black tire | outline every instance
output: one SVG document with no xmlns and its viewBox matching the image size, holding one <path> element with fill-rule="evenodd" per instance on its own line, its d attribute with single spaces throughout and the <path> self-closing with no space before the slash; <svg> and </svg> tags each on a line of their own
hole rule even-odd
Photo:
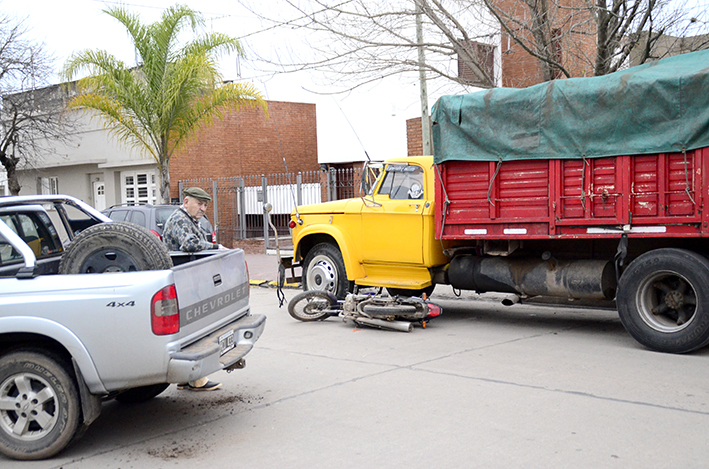
<svg viewBox="0 0 709 469">
<path fill-rule="evenodd" d="M 121 272 L 171 269 L 172 263 L 168 250 L 159 239 L 145 228 L 135 224 L 126 222 L 111 222 L 97 224 L 81 232 L 72 242 L 62 257 L 59 268 L 61 274 Z"/>
<path fill-rule="evenodd" d="M 305 322 L 323 320 L 330 316 L 333 311 L 333 307 L 337 304 L 337 298 L 329 292 L 314 290 L 298 293 L 288 304 L 288 311 L 291 316 L 296 319 Z"/>
<path fill-rule="evenodd" d="M 70 372 L 71 366 L 58 358 L 38 351 L 16 350 L 0 358 L 0 442 L 0 452 L 11 458 L 25 460 L 45 459 L 57 454 L 71 442 L 78 430 L 81 422 L 81 406 L 77 386 Z"/>
<path fill-rule="evenodd" d="M 161 384 L 148 385 L 130 389 L 121 393 L 116 396 L 116 400 L 125 404 L 130 404 L 142 402 L 152 399 L 163 392 L 169 387 L 169 383 L 159 383 Z"/>
<path fill-rule="evenodd" d="M 392 296 L 413 297 L 423 297 L 424 293 L 428 297 L 432 294 L 435 288 L 434 284 L 429 286 L 421 289 L 414 289 L 414 290 L 398 288 L 393 288 L 387 287 L 388 294 Z"/>
<path fill-rule="evenodd" d="M 340 250 L 335 246 L 329 243 L 320 243 L 313 247 L 308 253 L 305 258 L 303 270 L 303 289 L 306 291 L 311 290 L 322 291 L 326 291 L 333 294 L 337 299 L 344 299 L 347 293 L 351 291 L 351 284 L 348 280 L 344 263 Z"/>
<path fill-rule="evenodd" d="M 703 347 L 709 343 L 709 260 L 694 252 L 685 250 L 668 248 L 651 251 L 640 256 L 630 264 L 621 277 L 618 285 L 617 304 L 621 321 L 629 334 L 639 342 L 647 347 L 658 351 L 672 353 L 686 353 Z"/>
</svg>

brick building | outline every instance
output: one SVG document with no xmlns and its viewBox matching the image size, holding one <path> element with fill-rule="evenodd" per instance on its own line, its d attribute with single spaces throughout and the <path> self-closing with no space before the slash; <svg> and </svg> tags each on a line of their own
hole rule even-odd
<svg viewBox="0 0 709 469">
<path fill-rule="evenodd" d="M 224 177 L 261 175 L 286 172 L 285 162 L 290 173 L 320 170 L 317 152 L 316 104 L 268 101 L 268 116 L 260 109 L 242 109 L 229 114 L 222 120 L 198 132 L 195 140 L 182 151 L 173 155 L 170 164 L 171 186 L 171 197 L 178 198 L 178 181 L 199 178 L 216 179 Z"/>
<path fill-rule="evenodd" d="M 593 58 L 596 52 L 595 23 L 585 2 L 581 0 L 562 0 L 549 4 L 552 44 L 556 61 L 562 64 L 572 77 L 593 76 Z M 528 53 L 501 28 L 501 54 L 502 86 L 520 88 L 531 86 L 544 81 L 539 60 Z M 520 18 L 520 24 L 530 23 L 528 27 L 532 28 L 528 8 L 515 0 L 497 0 L 500 9 L 509 12 L 512 16 Z M 533 41 L 529 32 L 516 32 L 529 43 Z M 556 78 L 563 76 L 560 72 Z"/>
<path fill-rule="evenodd" d="M 556 38 L 552 45 L 558 62 L 574 77 L 593 76 L 593 62 L 582 58 L 595 57 L 595 24 L 590 16 L 589 10 L 581 0 L 562 0 L 550 5 L 550 15 L 552 19 L 552 36 Z M 502 87 L 523 88 L 544 82 L 543 74 L 539 59 L 535 58 L 514 41 L 501 26 L 500 31 L 500 59 L 499 64 Z M 422 155 L 421 128 L 421 117 L 406 120 L 407 146 L 407 156 Z M 514 0 L 497 0 L 497 4 L 502 10 L 519 19 L 520 25 L 528 21 L 529 13 L 527 7 Z M 490 59 L 487 64 L 490 69 L 489 74 L 494 75 L 493 65 L 494 61 Z M 459 76 L 466 69 L 459 64 Z M 490 50 L 487 55 L 494 57 L 494 51 Z M 488 49 L 494 47 L 490 45 L 483 45 Z M 577 34 L 581 31 L 585 31 L 585 35 Z M 527 40 L 531 42 L 532 38 L 527 35 Z M 569 33 L 572 27 L 575 34 Z M 557 78 L 564 76 L 560 74 Z"/>
<path fill-rule="evenodd" d="M 32 92 L 43 99 L 34 99 L 42 105 L 50 106 L 51 112 L 64 113 L 64 119 L 74 124 L 66 129 L 66 139 L 62 141 L 50 141 L 38 136 L 37 147 L 46 150 L 34 163 L 32 167 L 23 167 L 18 173 L 22 188 L 20 194 L 47 193 L 59 193 L 71 195 L 87 202 L 100 210 L 116 204 L 129 204 L 158 203 L 158 169 L 154 159 L 141 151 L 117 141 L 104 126 L 103 120 L 90 113 L 74 110 L 67 112 L 64 105 L 72 90 L 62 85 L 55 85 Z M 170 162 L 171 198 L 179 198 L 179 181 L 193 178 L 208 179 L 235 176 L 243 176 L 285 172 L 284 158 L 291 172 L 319 170 L 317 147 L 316 112 L 315 104 L 270 101 L 268 105 L 269 111 L 267 117 L 261 109 L 241 109 L 230 113 L 197 133 L 197 138 L 179 153 L 173 154 Z M 0 191 L 5 191 L 5 186 L 0 178 Z"/>
</svg>

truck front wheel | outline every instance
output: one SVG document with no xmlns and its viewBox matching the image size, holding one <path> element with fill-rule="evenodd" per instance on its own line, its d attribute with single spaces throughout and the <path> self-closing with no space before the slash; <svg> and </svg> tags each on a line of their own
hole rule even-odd
<svg viewBox="0 0 709 469">
<path fill-rule="evenodd" d="M 0 358 L 0 452 L 11 458 L 25 460 L 45 459 L 54 455 L 66 447 L 72 440 L 77 432 L 81 419 L 81 407 L 77 387 L 69 372 L 70 365 L 57 358 L 40 352 L 19 349 Z"/>
<path fill-rule="evenodd" d="M 658 351 L 673 353 L 686 353 L 703 347 L 709 343 L 709 261 L 698 254 L 685 249 L 660 249 L 643 254 L 631 263 L 621 277 L 618 285 L 617 304 L 621 321 L 630 335 L 643 345 Z"/>
<path fill-rule="evenodd" d="M 337 247 L 329 243 L 320 243 L 313 247 L 308 253 L 305 258 L 303 272 L 303 286 L 304 290 L 317 290 L 329 292 L 339 299 L 344 299 L 350 289 L 350 283 L 347 278 L 344 262 L 341 253 Z"/>
</svg>

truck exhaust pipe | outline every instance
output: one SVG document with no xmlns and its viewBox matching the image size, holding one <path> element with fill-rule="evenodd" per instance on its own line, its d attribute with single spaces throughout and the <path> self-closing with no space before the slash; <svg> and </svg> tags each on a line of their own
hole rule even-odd
<svg viewBox="0 0 709 469">
<path fill-rule="evenodd" d="M 615 298 L 616 284 L 615 270 L 612 262 L 600 260 L 566 260 L 498 257 L 486 257 L 470 255 L 456 256 L 450 263 L 447 276 L 452 287 L 463 290 L 472 290 L 479 293 L 490 292 L 512 293 L 529 296 L 548 296 L 581 299 L 611 299 Z"/>
</svg>

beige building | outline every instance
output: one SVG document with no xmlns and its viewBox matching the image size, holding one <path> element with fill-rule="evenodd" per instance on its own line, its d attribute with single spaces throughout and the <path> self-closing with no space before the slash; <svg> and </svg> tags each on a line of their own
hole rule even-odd
<svg viewBox="0 0 709 469">
<path fill-rule="evenodd" d="M 35 98 L 38 107 L 60 115 L 66 137 L 63 141 L 38 138 L 34 142 L 35 155 L 29 164 L 17 168 L 21 187 L 20 195 L 61 193 L 74 196 L 101 210 L 115 204 L 137 202 L 152 203 L 156 201 L 156 165 L 153 159 L 144 157 L 136 151 L 118 144 L 104 127 L 101 120 L 81 111 L 66 110 L 65 106 L 69 93 L 62 85 L 55 85 L 41 90 Z"/>
</svg>

